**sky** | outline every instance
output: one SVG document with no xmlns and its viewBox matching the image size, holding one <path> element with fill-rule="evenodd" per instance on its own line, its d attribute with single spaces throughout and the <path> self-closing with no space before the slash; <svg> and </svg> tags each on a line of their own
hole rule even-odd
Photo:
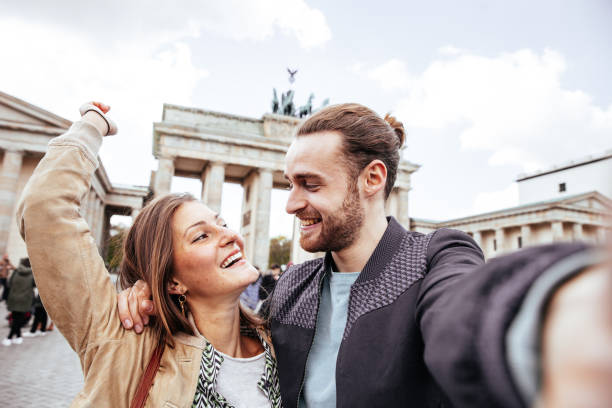
<svg viewBox="0 0 612 408">
<path fill-rule="evenodd" d="M 259 118 L 269 111 L 273 87 L 283 93 L 289 86 L 286 68 L 298 69 L 294 86 L 298 106 L 313 92 L 315 108 L 327 97 L 331 103 L 359 102 L 383 115 L 389 111 L 405 124 L 407 135 L 404 158 L 422 167 L 413 175 L 409 206 L 410 216 L 441 221 L 517 205 L 516 176 L 612 149 L 612 0 L 553 0 L 377 1 L 234 0 L 214 1 L 110 1 L 97 3 L 31 0 L 27 2 L 5 1 L 0 6 L 0 90 L 68 119 L 77 120 L 81 102 L 99 99 L 112 106 L 111 115 L 119 125 L 119 134 L 105 141 L 100 155 L 112 183 L 147 185 L 151 171 L 158 167 L 151 153 L 153 122 L 161 121 L 163 102 Z M 241 187 L 225 184 L 222 211 L 231 227 L 239 227 Z M 272 216 L 271 235 L 292 234 L 290 217 Z M 174 178 L 172 190 L 200 191 L 198 181 Z M 272 213 L 283 215 L 287 192 L 273 191 Z"/>
</svg>

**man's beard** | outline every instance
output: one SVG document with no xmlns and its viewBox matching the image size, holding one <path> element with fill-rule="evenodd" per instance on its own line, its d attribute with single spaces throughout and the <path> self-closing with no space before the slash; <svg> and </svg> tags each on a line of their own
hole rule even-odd
<svg viewBox="0 0 612 408">
<path fill-rule="evenodd" d="M 340 213 L 327 216 L 324 220 L 321 216 L 321 230 L 317 237 L 308 237 L 303 234 L 300 237 L 300 244 L 303 249 L 309 252 L 339 251 L 348 247 L 354 242 L 363 223 L 364 217 L 364 212 L 360 202 L 359 195 L 355 186 L 351 186 L 344 199 Z"/>
</svg>

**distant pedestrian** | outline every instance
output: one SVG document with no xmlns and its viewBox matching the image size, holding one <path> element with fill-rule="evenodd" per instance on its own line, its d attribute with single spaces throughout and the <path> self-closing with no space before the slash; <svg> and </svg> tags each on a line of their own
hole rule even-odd
<svg viewBox="0 0 612 408">
<path fill-rule="evenodd" d="M 15 269 L 11 263 L 7 254 L 4 254 L 0 262 L 0 283 L 2 290 L 2 294 L 0 300 L 6 300 L 8 293 L 7 284 L 10 272 Z"/>
<path fill-rule="evenodd" d="M 261 284 L 259 290 L 259 296 L 260 300 L 265 300 L 272 292 L 275 286 L 276 282 L 279 278 L 281 274 L 281 267 L 277 264 L 271 265 L 269 273 L 263 276 Z"/>
<path fill-rule="evenodd" d="M 273 291 L 277 281 L 282 273 L 281 267 L 277 263 L 270 266 L 270 270 L 268 274 L 263 276 L 261 284 L 259 290 L 259 294 L 260 302 L 256 311 L 263 316 L 267 316 L 269 311 L 269 302 L 266 301 Z"/>
<path fill-rule="evenodd" d="M 33 305 L 34 309 L 34 320 L 31 327 L 30 331 L 23 334 L 24 337 L 28 337 L 45 336 L 47 328 L 47 322 L 48 318 L 47 313 L 38 294 L 36 294 Z"/>
<path fill-rule="evenodd" d="M 259 301 L 259 290 L 262 279 L 260 269 L 258 266 L 254 266 L 259 274 L 259 278 L 254 282 L 248 285 L 242 293 L 240 297 L 240 301 L 246 306 L 255 311 L 257 308 Z"/>
<path fill-rule="evenodd" d="M 10 331 L 8 337 L 1 342 L 5 346 L 9 346 L 12 344 L 22 344 L 21 329 L 26 321 L 26 315 L 31 309 L 34 297 L 34 291 L 33 289 L 35 285 L 29 258 L 22 258 L 18 267 L 12 274 L 8 282 L 9 292 L 7 300 L 7 308 L 11 313 L 12 318 Z M 12 341 L 13 336 L 17 337 Z"/>
</svg>

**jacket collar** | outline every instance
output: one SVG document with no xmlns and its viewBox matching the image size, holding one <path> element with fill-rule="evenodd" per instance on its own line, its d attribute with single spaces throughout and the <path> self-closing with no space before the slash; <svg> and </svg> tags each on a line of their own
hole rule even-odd
<svg viewBox="0 0 612 408">
<path fill-rule="evenodd" d="M 191 324 L 194 331 L 194 335 L 189 335 L 185 333 L 178 333 L 174 336 L 175 340 L 189 346 L 193 346 L 203 350 L 200 373 L 196 393 L 196 399 L 200 399 L 207 402 L 217 402 L 221 405 L 227 402 L 224 397 L 216 392 L 216 383 L 217 377 L 220 367 L 224 360 L 223 356 L 212 345 L 198 330 L 192 315 L 189 314 L 188 319 Z M 257 383 L 258 388 L 261 390 L 271 403 L 272 407 L 276 408 L 280 408 L 281 404 L 280 393 L 276 361 L 274 357 L 272 348 L 259 332 L 255 331 L 256 336 L 260 341 L 264 349 L 265 369 Z"/>
<path fill-rule="evenodd" d="M 387 217 L 388 223 L 387 227 L 381 239 L 364 267 L 355 283 L 362 283 L 377 278 L 382 272 L 388 263 L 399 248 L 402 240 L 407 232 L 397 221 L 394 217 Z M 333 266 L 336 269 L 331 252 L 327 252 L 324 259 L 324 271 L 329 272 Z"/>
</svg>

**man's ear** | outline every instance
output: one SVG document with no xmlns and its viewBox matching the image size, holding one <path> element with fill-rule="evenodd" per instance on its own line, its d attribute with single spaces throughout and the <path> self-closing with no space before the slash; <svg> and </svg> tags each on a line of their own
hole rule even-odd
<svg viewBox="0 0 612 408">
<path fill-rule="evenodd" d="M 369 163 L 362 171 L 362 184 L 365 197 L 371 197 L 375 195 L 380 191 L 384 191 L 387 179 L 387 170 L 385 164 L 380 160 L 376 159 Z"/>
<path fill-rule="evenodd" d="M 181 295 L 186 293 L 187 292 L 187 288 L 177 280 L 175 278 L 171 278 L 171 279 L 168 283 L 168 293 L 177 295 Z"/>
</svg>

